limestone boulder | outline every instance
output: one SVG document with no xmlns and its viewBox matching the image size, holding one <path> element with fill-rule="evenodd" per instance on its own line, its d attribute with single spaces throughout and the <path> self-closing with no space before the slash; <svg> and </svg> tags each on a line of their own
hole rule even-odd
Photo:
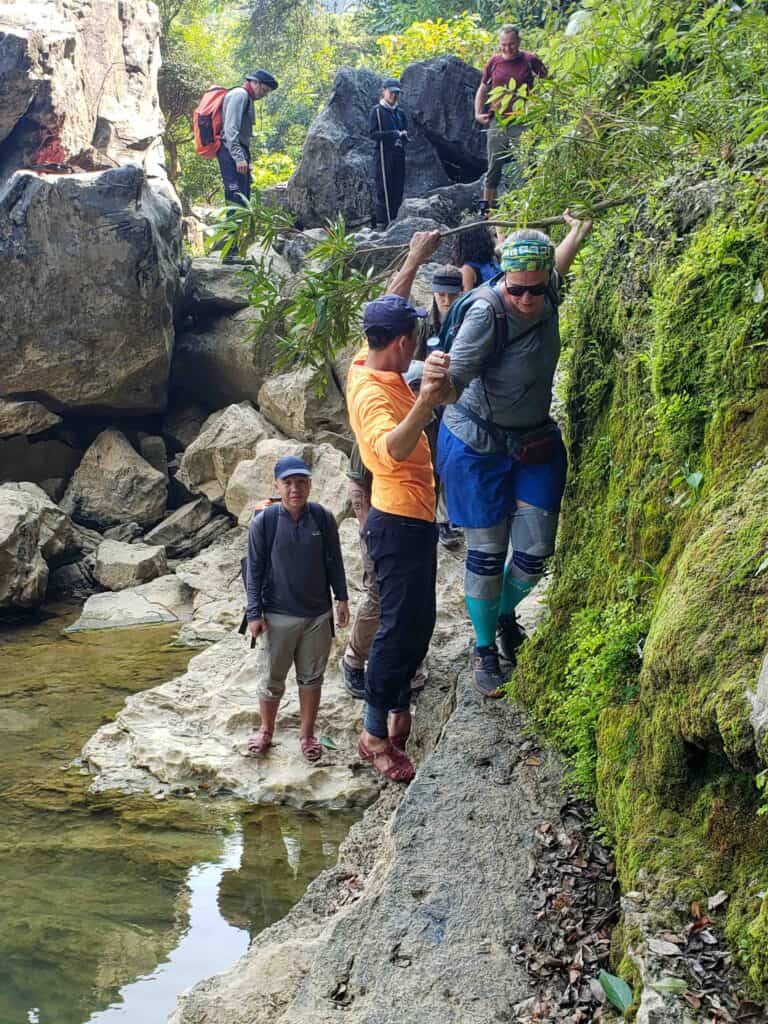
<svg viewBox="0 0 768 1024">
<path fill-rule="evenodd" d="M 7 483 L 0 485 L 0 497 L 15 496 L 36 519 L 38 524 L 38 542 L 42 556 L 53 567 L 76 561 L 83 555 L 94 551 L 102 539 L 98 534 L 75 524 L 63 510 L 53 502 L 42 488 L 31 482 Z"/>
<path fill-rule="evenodd" d="M 372 71 L 342 67 L 337 73 L 329 100 L 310 128 L 300 164 L 288 184 L 287 199 L 290 208 L 305 228 L 319 226 L 341 212 L 348 223 L 369 220 L 371 211 L 372 165 L 374 145 L 368 134 L 369 112 L 378 101 L 382 77 Z M 450 180 L 433 146 L 414 123 L 409 130 L 411 141 L 406 150 L 406 195 L 419 195 L 432 188 L 449 184 Z"/>
<path fill-rule="evenodd" d="M 299 753 L 297 686 L 289 676 L 285 700 L 278 715 L 278 736 L 268 758 L 245 758 L 247 738 L 259 725 L 258 699 L 255 692 L 257 650 L 251 652 L 242 637 L 225 638 L 191 660 L 185 676 L 129 699 L 117 718 L 96 733 L 82 750 L 85 763 L 96 776 L 92 788 L 96 791 L 117 786 L 127 792 L 148 792 L 158 796 L 182 791 L 205 781 L 208 794 L 223 790 L 250 802 L 284 803 L 294 807 L 362 807 L 374 798 L 379 788 L 373 773 L 350 771 L 349 764 L 354 760 L 362 705 L 345 694 L 337 665 L 341 650 L 340 639 L 330 660 L 317 723 L 317 734 L 332 738 L 337 749 L 324 751 L 322 761 L 310 766 Z"/>
<path fill-rule="evenodd" d="M 162 424 L 162 433 L 165 440 L 167 449 L 174 454 L 189 447 L 199 434 L 210 413 L 210 408 L 188 398 L 182 394 L 176 394 L 172 398 Z"/>
<path fill-rule="evenodd" d="M 180 629 L 178 641 L 193 646 L 218 640 L 233 633 L 241 622 L 245 606 L 245 593 L 241 573 L 241 561 L 247 553 L 247 531 L 239 527 L 231 529 L 193 558 L 180 562 L 176 567 L 176 576 L 193 591 L 193 618 Z"/>
<path fill-rule="evenodd" d="M 3 76 L 3 91 L 0 100 L 0 142 L 4 142 L 5 169 L 40 164 L 66 164 L 86 169 L 140 163 L 157 174 L 163 174 L 162 134 L 163 122 L 157 94 L 160 24 L 158 8 L 147 0 L 26 0 L 22 3 L 5 0 L 0 4 L 0 64 Z"/>
<path fill-rule="evenodd" d="M 134 450 L 121 432 L 114 430 L 104 430 L 96 439 L 86 452 L 65 493 L 60 506 L 78 523 L 101 529 L 132 521 L 144 528 L 155 525 L 162 517 L 166 506 L 167 483 L 164 475 L 150 465 Z"/>
<path fill-rule="evenodd" d="M 178 508 L 145 535 L 144 539 L 147 544 L 164 546 L 168 558 L 177 558 L 192 554 L 188 547 L 197 533 L 212 520 L 214 513 L 211 505 L 207 498 L 202 496 Z"/>
<path fill-rule="evenodd" d="M 452 227 L 457 227 L 466 211 L 475 211 L 482 196 L 482 177 L 476 181 L 467 183 L 457 183 L 432 190 L 424 195 L 405 199 L 398 214 L 398 219 L 405 219 L 411 217 L 420 217 L 434 220 Z"/>
<path fill-rule="evenodd" d="M 178 204 L 151 189 L 140 167 L 128 166 L 98 174 L 42 177 L 26 172 L 17 173 L 0 190 L 0 276 L 3 282 L 3 301 L 0 305 L 0 397 L 34 394 L 49 409 L 82 413 L 130 414 L 159 412 L 165 408 L 173 345 L 173 305 L 178 282 L 179 212 Z"/>
<path fill-rule="evenodd" d="M 40 549 L 40 519 L 21 494 L 0 490 L 0 609 L 9 607 L 30 608 L 40 605 L 44 599 L 48 581 L 48 568 Z"/>
<path fill-rule="evenodd" d="M 310 499 L 327 507 L 339 522 L 350 512 L 350 506 L 347 494 L 348 482 L 346 474 L 349 464 L 347 457 L 343 452 L 326 444 L 318 445 L 274 439 L 261 442 L 257 447 L 252 458 L 239 463 L 233 473 L 226 490 L 225 505 L 241 526 L 247 526 L 257 503 L 271 496 L 274 489 L 274 466 L 277 460 L 286 456 L 296 456 L 305 460 L 313 471 L 312 488 Z"/>
<path fill-rule="evenodd" d="M 486 136 L 474 116 L 474 98 L 481 81 L 481 72 L 455 56 L 441 56 L 429 60 L 412 64 L 406 67 L 401 77 L 404 107 L 415 130 L 424 136 L 434 148 L 442 166 L 453 182 L 473 182 L 483 174 L 486 168 Z"/>
<path fill-rule="evenodd" d="M 171 380 L 174 389 L 183 390 L 188 396 L 212 409 L 247 400 L 256 403 L 261 386 L 273 371 L 278 352 L 274 338 L 270 336 L 257 342 L 248 340 L 259 324 L 260 315 L 257 310 L 248 307 L 196 323 L 193 329 L 180 333 L 176 340 Z"/>
<path fill-rule="evenodd" d="M 0 399 L 0 438 L 10 437 L 14 435 L 33 435 L 47 430 L 62 422 L 61 417 L 49 410 L 39 402 L 33 401 L 19 401 Z"/>
<path fill-rule="evenodd" d="M 248 288 L 242 274 L 240 266 L 223 264 L 219 255 L 194 258 L 184 281 L 183 312 L 195 317 L 208 317 L 219 314 L 234 312 L 249 306 Z"/>
<path fill-rule="evenodd" d="M 0 440 L 0 483 L 25 481 L 37 484 L 55 501 L 60 500 L 69 481 L 83 455 L 82 449 L 57 438 L 41 438 L 22 436 L 15 436 Z"/>
<path fill-rule="evenodd" d="M 111 591 L 121 591 L 150 581 L 167 573 L 167 563 L 164 547 L 138 543 L 128 544 L 112 540 L 104 540 L 97 550 L 94 576 L 102 586 Z"/>
<path fill-rule="evenodd" d="M 79 618 L 66 632 L 111 628 L 126 628 L 134 626 L 187 621 L 192 615 L 192 591 L 173 574 L 161 576 L 150 582 L 113 593 L 101 593 L 90 596 L 86 602 Z"/>
<path fill-rule="evenodd" d="M 378 101 L 382 77 L 370 70 L 341 67 L 337 73 L 328 102 L 311 125 L 299 166 L 287 186 L 286 203 L 305 228 L 319 226 L 341 212 L 348 224 L 369 220 L 371 211 L 372 159 L 375 146 L 368 134 L 369 114 Z M 406 196 L 422 196 L 430 190 L 476 179 L 484 170 L 483 141 L 473 115 L 474 94 L 481 74 L 456 58 L 440 58 L 409 66 L 404 73 L 404 108 L 409 117 L 410 142 L 406 151 Z"/>
<path fill-rule="evenodd" d="M 204 495 L 212 502 L 222 502 L 229 479 L 238 463 L 253 456 L 259 442 L 274 435 L 276 430 L 249 402 L 244 401 L 213 414 L 207 419 L 200 434 L 184 453 L 180 461 L 177 478 L 191 493 Z"/>
<path fill-rule="evenodd" d="M 365 228 L 355 233 L 356 247 L 358 254 L 356 260 L 359 266 L 372 267 L 378 271 L 383 271 L 390 265 L 392 258 L 392 251 L 369 251 L 386 246 L 407 246 L 415 231 L 446 231 L 447 225 L 425 217 L 405 217 L 395 221 L 384 231 L 373 231 L 369 228 Z M 434 262 L 442 264 L 450 262 L 450 239 L 445 239 L 441 244 L 432 258 Z"/>
<path fill-rule="evenodd" d="M 330 382 L 320 394 L 318 387 L 318 373 L 308 366 L 271 377 L 261 387 L 258 397 L 259 408 L 263 415 L 289 437 L 305 440 L 321 440 L 331 435 L 349 434 L 350 429 L 348 424 L 345 401 L 334 382 Z"/>
</svg>

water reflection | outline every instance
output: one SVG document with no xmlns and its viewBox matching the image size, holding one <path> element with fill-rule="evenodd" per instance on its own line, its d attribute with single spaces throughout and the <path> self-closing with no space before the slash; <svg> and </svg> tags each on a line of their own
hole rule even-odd
<svg viewBox="0 0 768 1024">
<path fill-rule="evenodd" d="M 70 613 L 44 621 L 30 620 L 0 630 L 0 945 L 0 1024 L 164 1024 L 179 991 L 234 962 L 257 932 L 284 914 L 323 867 L 332 863 L 353 816 L 299 814 L 283 808 L 261 808 L 242 815 L 243 807 L 207 799 L 160 802 L 111 794 L 87 795 L 88 779 L 66 766 L 100 722 L 117 711 L 126 695 L 181 673 L 190 654 L 168 646 L 172 631 L 162 627 L 60 637 Z"/>
</svg>

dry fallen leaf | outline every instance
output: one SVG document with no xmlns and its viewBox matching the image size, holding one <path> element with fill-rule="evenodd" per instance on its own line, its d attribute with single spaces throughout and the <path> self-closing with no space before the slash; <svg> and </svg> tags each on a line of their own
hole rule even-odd
<svg viewBox="0 0 768 1024">
<path fill-rule="evenodd" d="M 729 895 L 725 891 L 721 890 L 714 895 L 708 898 L 707 903 L 708 910 L 711 911 L 716 909 L 724 904 L 729 899 Z"/>
<path fill-rule="evenodd" d="M 659 956 L 676 956 L 681 955 L 681 951 L 679 947 L 673 943 L 662 939 L 651 939 L 649 942 L 649 947 L 652 952 Z"/>
</svg>

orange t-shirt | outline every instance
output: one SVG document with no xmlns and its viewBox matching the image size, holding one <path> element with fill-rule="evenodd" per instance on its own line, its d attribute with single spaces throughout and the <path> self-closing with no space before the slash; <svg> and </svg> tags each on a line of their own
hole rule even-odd
<svg viewBox="0 0 768 1024">
<path fill-rule="evenodd" d="M 435 484 L 428 439 L 423 432 L 416 446 L 407 459 L 399 462 L 390 455 L 386 443 L 386 435 L 404 420 L 416 400 L 401 373 L 374 370 L 364 365 L 369 351 L 366 347 L 356 358 L 349 369 L 346 395 L 350 422 L 356 438 L 363 463 L 373 475 L 371 505 L 379 511 L 433 522 L 435 518 Z"/>
</svg>

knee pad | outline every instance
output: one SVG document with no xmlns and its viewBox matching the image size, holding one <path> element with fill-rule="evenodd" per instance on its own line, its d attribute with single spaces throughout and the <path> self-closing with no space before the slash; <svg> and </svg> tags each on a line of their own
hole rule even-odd
<svg viewBox="0 0 768 1024">
<path fill-rule="evenodd" d="M 508 519 L 489 528 L 465 528 L 467 551 L 465 567 L 465 596 L 494 601 L 500 594 L 509 535 Z"/>
<path fill-rule="evenodd" d="M 512 552 L 508 570 L 515 577 L 527 580 L 540 577 L 543 572 L 546 558 L 554 553 L 558 521 L 558 514 L 534 507 L 527 507 L 517 510 L 513 517 L 510 537 Z"/>
</svg>

